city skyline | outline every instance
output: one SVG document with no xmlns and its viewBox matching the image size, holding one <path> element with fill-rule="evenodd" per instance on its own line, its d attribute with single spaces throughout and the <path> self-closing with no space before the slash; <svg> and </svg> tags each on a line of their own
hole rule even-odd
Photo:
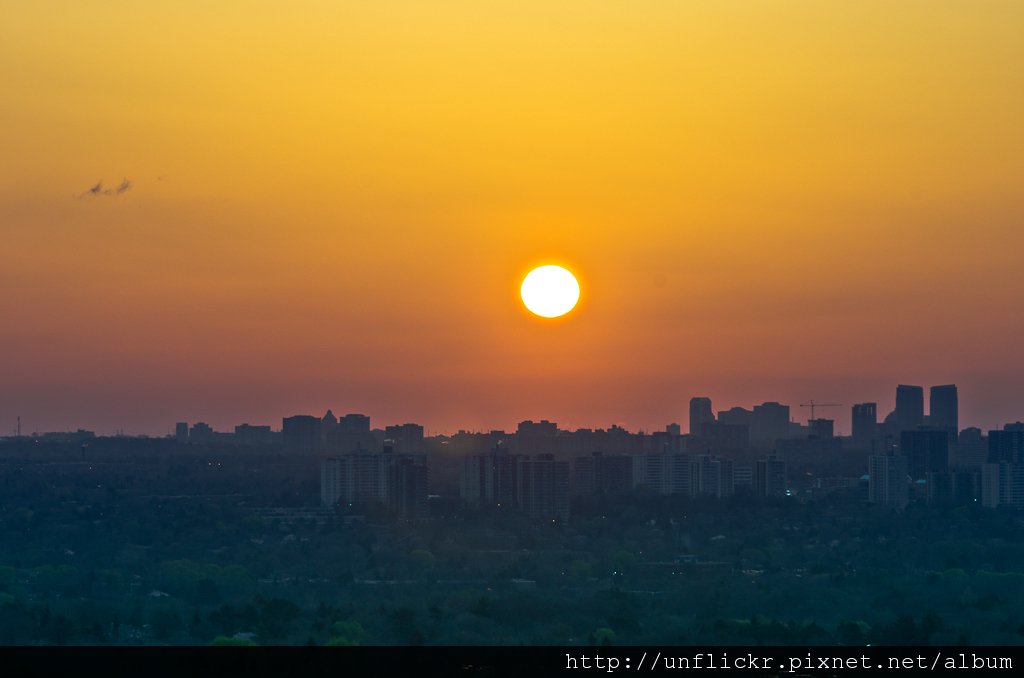
<svg viewBox="0 0 1024 678">
<path fill-rule="evenodd" d="M 708 422 L 750 423 L 745 417 L 757 417 L 761 408 L 783 408 L 788 414 L 787 423 L 800 426 L 814 434 L 811 405 L 824 411 L 815 418 L 827 427 L 828 435 L 856 438 L 874 433 L 864 433 L 864 427 L 882 426 L 890 417 L 893 430 L 909 430 L 920 427 L 944 428 L 956 433 L 964 429 L 997 430 L 1006 425 L 1020 424 L 1024 417 L 1011 418 L 988 425 L 963 420 L 959 406 L 959 387 L 955 384 L 931 385 L 927 407 L 922 386 L 899 384 L 891 411 L 879 406 L 879 401 L 865 401 L 846 404 L 816 402 L 794 403 L 772 400 L 751 404 L 749 408 L 739 405 L 716 407 L 714 399 L 704 396 L 692 396 L 684 415 L 651 427 L 632 427 L 619 420 L 580 426 L 570 424 L 553 417 L 516 418 L 512 423 L 519 424 L 536 420 L 557 424 L 560 431 L 601 430 L 616 427 L 635 433 L 651 433 L 674 428 L 699 436 L 701 425 Z M 274 423 L 296 417 L 321 418 L 312 411 L 303 414 L 296 413 L 265 419 L 250 416 L 239 421 L 222 423 L 208 416 L 200 416 L 167 425 L 165 432 L 131 431 L 124 427 L 112 432 L 99 431 L 100 435 L 139 435 L 144 436 L 181 435 L 181 427 L 198 424 L 213 431 L 229 432 L 234 428 L 255 426 L 280 432 L 282 428 L 274 428 Z M 446 436 L 464 432 L 483 433 L 508 430 L 507 425 L 482 427 L 459 426 L 449 430 L 441 430 L 427 422 L 399 417 L 375 428 L 381 430 L 410 425 L 422 426 L 429 436 Z M 96 432 L 89 426 L 48 429 L 23 426 L 20 416 L 12 433 L 32 434 L 84 431 Z M 339 411 L 344 417 L 379 422 L 382 418 L 362 412 Z M 900 411 L 900 398 L 910 396 L 910 416 Z M 325 417 L 332 417 L 335 408 L 327 407 Z M 757 437 L 756 428 L 764 424 L 753 424 L 752 433 Z M 858 435 L 858 420 L 863 430 Z M 777 437 L 789 437 L 788 433 Z"/>
<path fill-rule="evenodd" d="M 205 417 L 218 426 L 338 404 L 385 419 L 428 420 L 438 430 L 500 426 L 520 418 L 552 417 L 577 427 L 609 422 L 647 429 L 684 417 L 685 394 L 706 393 L 723 407 L 767 401 L 887 402 L 890 382 L 961 385 L 964 419 L 985 426 L 1021 417 L 1024 378 L 1022 294 L 1016 254 L 1024 244 L 1020 191 L 1024 175 L 1022 6 L 997 2 L 823 5 L 809 0 L 733 8 L 718 2 L 549 3 L 532 0 L 503 7 L 456 1 L 427 9 L 404 0 L 367 4 L 318 1 L 240 9 L 154 0 L 143 5 L 15 4 L 0 27 L 0 78 L 8 104 L 0 114 L 0 145 L 14 161 L 0 166 L 0 211 L 5 257 L 0 278 L 0 431 L 13 428 L 17 414 L 34 427 L 165 432 L 168 421 Z M 530 315 L 518 297 L 525 273 L 542 264 L 563 264 L 580 280 L 580 304 L 553 323 Z"/>
</svg>

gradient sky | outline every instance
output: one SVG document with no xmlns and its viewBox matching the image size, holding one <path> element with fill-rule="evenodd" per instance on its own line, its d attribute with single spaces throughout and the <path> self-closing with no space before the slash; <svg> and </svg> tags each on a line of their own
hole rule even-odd
<svg viewBox="0 0 1024 678">
<path fill-rule="evenodd" d="M 717 410 L 774 399 L 794 405 L 800 402 L 878 402 L 883 414 L 892 408 L 896 383 L 960 385 L 961 423 L 991 426 L 1024 418 L 1024 277 L 1021 266 L 1024 227 L 1024 4 L 1014 1 L 564 1 L 193 2 L 6 2 L 0 10 L 0 431 L 63 429 L 163 434 L 177 421 L 272 423 L 293 413 L 366 412 L 376 425 L 417 420 L 433 432 L 512 426 L 521 419 L 546 417 L 568 427 L 620 425 L 651 430 L 685 419 L 690 396 L 710 395 Z M 584 296 L 573 314 L 555 322 L 530 317 L 516 296 L 522 275 L 540 263 L 563 263 L 578 273 Z M 121 194 L 92 195 L 90 186 L 115 189 L 125 178 L 133 185 Z M 828 411 L 848 433 L 849 409 Z"/>
</svg>

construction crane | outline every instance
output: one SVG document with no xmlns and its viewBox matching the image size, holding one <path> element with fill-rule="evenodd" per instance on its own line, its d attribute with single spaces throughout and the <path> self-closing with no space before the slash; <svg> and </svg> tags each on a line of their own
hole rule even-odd
<svg viewBox="0 0 1024 678">
<path fill-rule="evenodd" d="M 815 420 L 815 413 L 814 415 L 815 408 L 828 407 L 841 407 L 843 404 L 814 403 L 816 402 L 812 399 L 809 403 L 805 404 L 800 404 L 799 407 L 809 407 L 811 415 L 810 420 Z"/>
</svg>

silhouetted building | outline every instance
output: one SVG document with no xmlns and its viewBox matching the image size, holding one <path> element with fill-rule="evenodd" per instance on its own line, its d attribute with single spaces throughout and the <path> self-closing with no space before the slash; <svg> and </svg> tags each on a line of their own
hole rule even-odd
<svg viewBox="0 0 1024 678">
<path fill-rule="evenodd" d="M 996 508 L 1000 506 L 1012 506 L 1019 509 L 1024 507 L 1024 464 L 1003 462 L 982 464 L 981 483 L 982 506 Z"/>
<path fill-rule="evenodd" d="M 697 494 L 708 495 L 719 498 L 732 496 L 734 492 L 733 463 L 731 459 L 724 459 L 711 455 L 703 455 L 697 461 Z"/>
<path fill-rule="evenodd" d="M 381 451 L 380 443 L 371 430 L 369 416 L 361 414 L 346 414 L 338 420 L 337 426 L 328 431 L 324 437 L 326 444 L 326 449 L 332 454 L 346 454 L 356 452 L 377 452 Z"/>
<path fill-rule="evenodd" d="M 692 397 L 689 403 L 689 431 L 691 435 L 701 435 L 702 425 L 713 423 L 715 419 L 713 412 L 711 399 L 706 397 Z"/>
<path fill-rule="evenodd" d="M 511 454 L 499 444 L 489 454 L 468 456 L 463 461 L 460 492 L 463 502 L 472 507 L 514 508 L 517 504 L 519 481 L 518 455 Z"/>
<path fill-rule="evenodd" d="M 770 443 L 788 437 L 789 431 L 790 407 L 776 402 L 766 402 L 759 405 L 755 405 L 750 420 L 750 442 Z"/>
<path fill-rule="evenodd" d="M 749 428 L 745 425 L 729 424 L 716 422 L 702 424 L 699 440 L 693 442 L 697 447 L 695 451 L 733 451 L 744 450 L 749 447 Z"/>
<path fill-rule="evenodd" d="M 809 437 L 819 439 L 829 439 L 834 437 L 834 420 L 818 418 L 809 420 Z"/>
<path fill-rule="evenodd" d="M 896 508 L 905 508 L 909 502 L 908 487 L 909 483 L 907 459 L 902 455 L 873 455 L 869 457 L 869 469 L 868 502 L 874 504 L 880 504 Z"/>
<path fill-rule="evenodd" d="M 943 429 L 950 433 L 953 443 L 959 430 L 958 409 L 958 394 L 956 385 L 931 386 L 930 393 L 929 422 L 930 426 Z"/>
<path fill-rule="evenodd" d="M 1018 430 L 1007 430 L 990 430 L 988 434 L 988 463 L 1024 464 L 1024 431 Z"/>
<path fill-rule="evenodd" d="M 982 434 L 981 428 L 969 427 L 959 433 L 957 445 L 951 459 L 951 466 L 959 470 L 971 470 L 980 471 L 981 465 L 987 462 L 989 454 L 988 438 Z"/>
<path fill-rule="evenodd" d="M 627 492 L 633 488 L 633 457 L 626 455 L 606 455 L 598 452 L 586 457 L 580 457 L 575 460 L 575 493 L 580 495 L 601 494 L 619 494 Z"/>
<path fill-rule="evenodd" d="M 340 505 L 347 509 L 361 510 L 374 507 L 387 510 L 400 520 L 423 520 L 427 514 L 428 474 L 425 455 L 399 455 L 375 453 L 353 453 L 324 459 L 321 463 L 321 503 L 327 507 Z"/>
<path fill-rule="evenodd" d="M 785 496 L 787 487 L 787 476 L 786 463 L 773 456 L 766 459 L 757 460 L 754 478 L 754 493 L 760 497 Z"/>
<path fill-rule="evenodd" d="M 718 423 L 735 426 L 746 426 L 749 432 L 753 423 L 753 411 L 740 407 L 733 407 L 731 409 L 719 412 L 717 418 Z"/>
<path fill-rule="evenodd" d="M 389 509 L 398 520 L 415 521 L 425 520 L 428 516 L 428 468 L 423 455 L 399 455 L 394 457 L 388 468 L 389 477 L 388 488 Z"/>
<path fill-rule="evenodd" d="M 567 524 L 569 517 L 569 462 L 556 460 L 553 455 L 542 454 L 531 457 L 519 457 L 519 471 L 520 481 L 518 502 L 522 511 L 532 519 Z"/>
<path fill-rule="evenodd" d="M 671 494 L 672 478 L 671 456 L 661 453 L 650 453 L 631 456 L 633 487 L 643 492 L 648 492 L 654 494 Z"/>
<path fill-rule="evenodd" d="M 212 443 L 214 439 L 214 431 L 209 425 L 203 422 L 198 422 L 192 426 L 189 432 L 189 442 L 196 444 L 205 444 Z"/>
<path fill-rule="evenodd" d="M 538 422 L 534 422 L 530 420 L 526 420 L 519 423 L 517 427 L 517 435 L 525 437 L 538 437 L 553 436 L 557 435 L 558 431 L 556 423 L 545 420 Z"/>
<path fill-rule="evenodd" d="M 392 449 L 396 453 L 401 454 L 422 453 L 424 448 L 424 431 L 423 426 L 413 423 L 407 423 L 405 424 L 387 426 L 385 429 L 385 439 L 391 442 Z"/>
<path fill-rule="evenodd" d="M 698 471 L 697 464 L 691 456 L 684 454 L 676 454 L 649 453 L 631 456 L 633 488 L 641 492 L 663 495 L 695 496 L 698 491 Z"/>
<path fill-rule="evenodd" d="M 962 506 L 975 502 L 981 498 L 981 474 L 976 471 L 948 472 L 928 473 L 926 477 L 926 500 L 929 506 Z"/>
<path fill-rule="evenodd" d="M 336 428 L 338 425 L 338 419 L 329 408 L 321 420 L 321 430 L 323 435 L 325 435 Z"/>
<path fill-rule="evenodd" d="M 297 415 L 284 418 L 282 424 L 282 441 L 286 452 L 297 454 L 312 454 L 320 452 L 322 448 L 321 441 L 321 419 L 310 415 Z"/>
<path fill-rule="evenodd" d="M 860 449 L 866 450 L 871 449 L 872 443 L 878 433 L 877 407 L 876 403 L 871 402 L 852 405 L 852 436 L 854 445 Z"/>
<path fill-rule="evenodd" d="M 947 431 L 934 429 L 917 429 L 900 433 L 900 450 L 902 455 L 907 458 L 909 475 L 914 480 L 920 480 L 925 479 L 928 473 L 941 473 L 949 470 L 949 437 Z"/>
<path fill-rule="evenodd" d="M 733 480 L 734 492 L 739 493 L 743 492 L 754 493 L 755 477 L 755 469 L 750 466 L 739 466 L 733 465 Z"/>
<path fill-rule="evenodd" d="M 919 386 L 905 385 L 898 385 L 896 395 L 895 423 L 899 432 L 916 429 L 924 423 L 924 401 L 923 388 Z"/>
<path fill-rule="evenodd" d="M 466 457 L 463 462 L 460 493 L 464 503 L 469 507 L 520 510 L 536 520 L 567 522 L 569 513 L 569 483 L 570 479 L 569 462 L 556 460 L 552 454 L 540 454 L 533 457 L 510 454 L 499 446 L 489 454 Z"/>
<path fill-rule="evenodd" d="M 188 442 L 189 436 L 189 425 L 185 422 L 177 422 L 175 428 L 175 438 L 178 443 L 184 444 Z"/>
<path fill-rule="evenodd" d="M 275 442 L 274 436 L 269 425 L 262 426 L 260 425 L 240 424 L 235 427 L 235 443 L 239 445 L 269 445 Z"/>
</svg>

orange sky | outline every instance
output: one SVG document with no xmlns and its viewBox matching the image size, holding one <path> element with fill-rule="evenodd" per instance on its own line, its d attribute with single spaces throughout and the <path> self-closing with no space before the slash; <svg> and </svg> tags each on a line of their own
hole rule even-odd
<svg viewBox="0 0 1024 678">
<path fill-rule="evenodd" d="M 897 383 L 959 383 L 962 423 L 989 426 L 1024 418 L 1020 252 L 1024 242 L 1024 5 L 1018 2 L 608 2 L 563 1 L 183 2 L 8 3 L 0 12 L 0 357 L 0 429 L 67 429 L 164 433 L 178 420 L 205 420 L 222 429 L 243 421 L 275 424 L 292 413 L 365 411 L 377 425 L 412 420 L 436 432 L 513 426 L 519 419 L 547 417 L 568 426 L 660 427 L 685 418 L 690 395 L 711 395 L 718 409 L 776 399 L 789 403 L 877 401 L 887 413 Z M 522 276 L 535 263 L 570 265 L 584 286 L 580 307 L 560 322 L 530 318 L 515 296 Z M 100 180 L 111 190 L 126 177 L 134 186 L 120 195 L 82 195 Z M 844 407 L 837 428 L 850 430 Z"/>
</svg>

